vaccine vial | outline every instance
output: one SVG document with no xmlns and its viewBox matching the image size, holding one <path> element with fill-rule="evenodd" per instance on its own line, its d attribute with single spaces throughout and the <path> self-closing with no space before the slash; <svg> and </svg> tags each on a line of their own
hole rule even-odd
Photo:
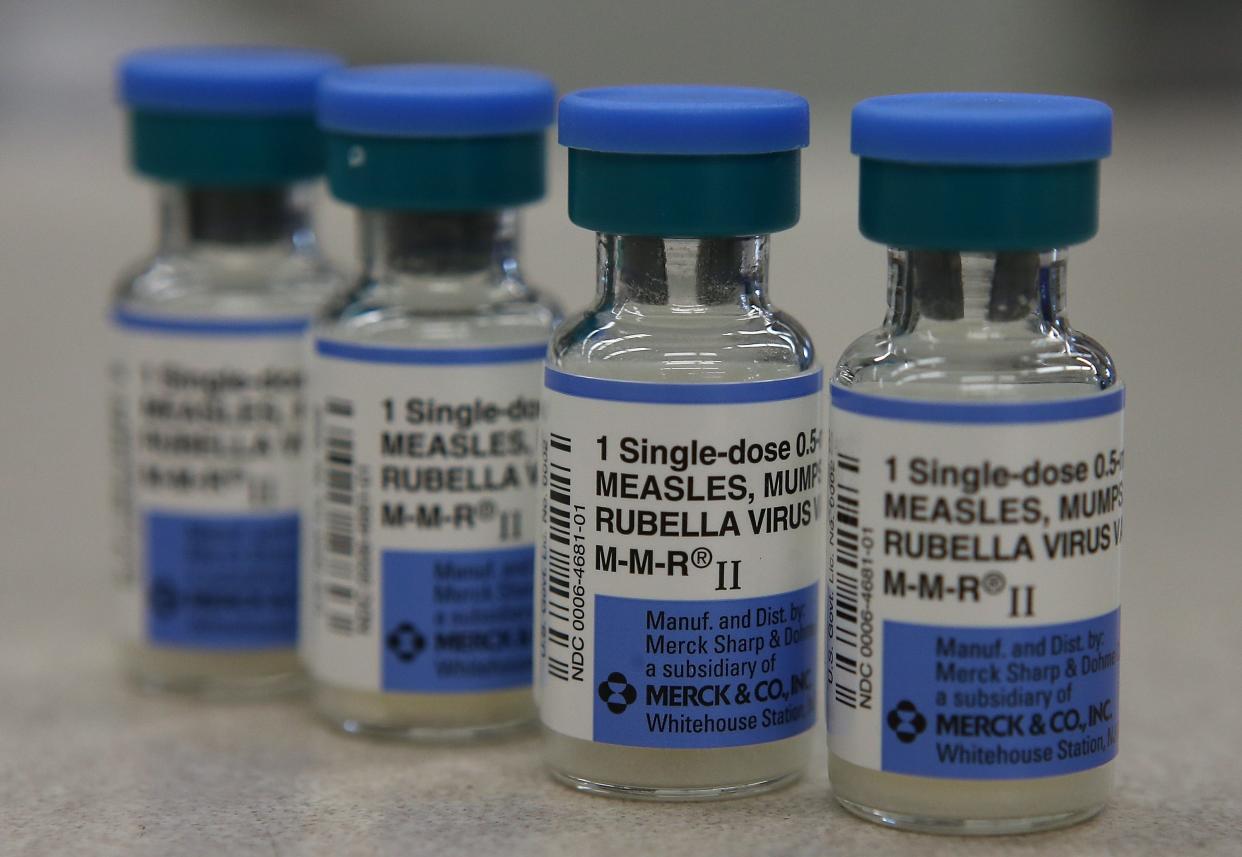
<svg viewBox="0 0 1242 857">
<path fill-rule="evenodd" d="M 528 71 L 486 67 L 426 65 L 351 69 L 325 77 L 319 93 L 318 120 L 327 138 L 329 183 L 335 197 L 358 209 L 362 274 L 313 329 L 309 371 L 312 423 L 310 536 L 304 573 L 309 659 L 319 714 L 347 732 L 420 739 L 463 739 L 508 729 L 532 721 L 534 567 L 538 529 L 538 432 L 542 362 L 558 309 L 527 285 L 518 262 L 518 209 L 545 194 L 546 128 L 552 123 L 556 90 L 546 78 Z"/>
<path fill-rule="evenodd" d="M 135 172 L 158 185 L 158 234 L 154 253 L 122 278 L 113 303 L 110 373 L 114 524 L 113 551 L 124 668 L 142 687 L 229 695 L 271 692 L 296 685 L 297 590 L 303 394 L 301 341 L 310 318 L 341 283 L 320 255 L 312 222 L 313 186 L 322 173 L 321 141 L 312 119 L 316 79 L 340 62 L 320 53 L 260 48 L 181 48 L 143 50 L 123 58 L 118 69 L 119 98 L 128 111 L 130 159 Z"/>
<path fill-rule="evenodd" d="M 1109 355 L 1096 341 L 1070 327 L 1066 314 L 1066 247 L 1090 239 L 1097 230 L 1099 161 L 1111 152 L 1111 110 L 1095 100 L 1025 94 L 952 93 L 891 96 L 862 101 L 853 112 L 852 149 L 861 158 L 860 227 L 865 237 L 889 246 L 885 325 L 855 341 L 842 355 L 831 384 L 827 699 L 831 781 L 837 800 L 858 816 L 897 828 L 961 834 L 1017 833 L 1067 825 L 1095 815 L 1110 796 L 1117 745 L 1123 391 Z"/>
<path fill-rule="evenodd" d="M 576 224 L 596 232 L 597 288 L 593 302 L 558 328 L 549 351 L 543 403 L 544 529 L 541 572 L 538 692 L 546 761 L 554 777 L 582 791 L 632 798 L 709 799 L 758 792 L 792 781 L 802 772 L 814 739 L 818 588 L 824 547 L 821 412 L 822 374 L 805 330 L 769 303 L 769 237 L 799 220 L 799 152 L 808 142 L 809 106 L 797 95 L 778 91 L 692 86 L 638 86 L 580 91 L 561 100 L 559 141 L 569 149 L 569 215 Z"/>
</svg>

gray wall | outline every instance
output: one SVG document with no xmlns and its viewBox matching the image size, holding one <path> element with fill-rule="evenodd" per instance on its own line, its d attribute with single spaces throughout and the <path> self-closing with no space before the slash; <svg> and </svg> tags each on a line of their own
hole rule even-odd
<svg viewBox="0 0 1242 857">
<path fill-rule="evenodd" d="M 218 0 L 5 0 L 0 5 L 0 121 L 6 127 L 15 117 L 96 120 L 106 113 L 109 65 L 118 52 L 155 42 L 224 41 L 303 43 L 338 50 L 354 61 L 468 60 L 529 65 L 544 69 L 566 89 L 599 82 L 714 81 L 787 87 L 826 99 L 845 101 L 884 91 L 955 88 L 1017 88 L 1108 95 L 1186 91 L 1201 94 L 1230 88 L 1242 80 L 1242 4 L 1225 0 L 1026 0 L 957 0 L 937 3 L 914 0 L 773 0 L 763 3 L 734 0 L 540 0 L 524 3 L 513 0 Z"/>
</svg>

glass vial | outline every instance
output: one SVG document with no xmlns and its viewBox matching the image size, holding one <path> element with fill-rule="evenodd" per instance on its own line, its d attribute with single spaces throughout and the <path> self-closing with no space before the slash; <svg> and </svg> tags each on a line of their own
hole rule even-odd
<svg viewBox="0 0 1242 857">
<path fill-rule="evenodd" d="M 526 283 L 518 264 L 518 208 L 544 195 L 545 134 L 554 110 L 555 88 L 540 75 L 518 70 L 443 66 L 397 66 L 348 70 L 329 76 L 321 87 L 319 120 L 328 138 L 329 183 L 336 198 L 358 207 L 362 269 L 359 279 L 328 311 L 313 331 L 309 366 L 312 446 L 304 590 L 309 632 L 307 650 L 319 714 L 347 732 L 421 739 L 461 739 L 508 729 L 533 720 L 532 673 L 533 588 L 538 512 L 538 426 L 542 363 L 557 310 Z"/>
<path fill-rule="evenodd" d="M 159 186 L 159 231 L 154 254 L 123 277 L 114 300 L 110 414 L 113 450 L 114 559 L 124 670 L 143 687 L 230 695 L 273 692 L 296 686 L 297 578 L 302 410 L 302 339 L 309 319 L 341 283 L 319 254 L 311 217 L 312 184 L 322 171 L 321 143 L 311 117 L 315 81 L 340 62 L 326 55 L 273 49 L 179 48 L 135 52 L 119 68 L 120 97 L 129 112 L 131 161 L 136 172 Z"/>
<path fill-rule="evenodd" d="M 647 86 L 582 91 L 561 100 L 560 141 L 569 148 L 569 217 L 597 234 L 597 293 L 593 303 L 558 329 L 549 352 L 544 395 L 544 511 L 537 677 L 545 761 L 556 778 L 580 790 L 621 797 L 673 800 L 720 798 L 772 789 L 800 776 L 814 738 L 818 589 L 823 551 L 821 373 L 805 330 L 769 303 L 769 235 L 798 221 L 798 157 L 808 138 L 808 104 L 789 92 L 709 87 Z"/>
<path fill-rule="evenodd" d="M 929 94 L 872 98 L 854 108 L 853 151 L 861 157 L 860 225 L 865 236 L 888 245 L 888 313 L 883 327 L 860 338 L 844 352 L 831 382 L 827 700 L 831 782 L 838 801 L 861 817 L 898 828 L 961 834 L 1015 833 L 1065 826 L 1096 814 L 1110 795 L 1117 744 L 1123 393 L 1110 356 L 1097 342 L 1071 328 L 1066 317 L 1066 247 L 1095 235 L 1098 209 L 1098 161 L 1111 150 L 1111 110 L 1101 103 L 1078 98 L 996 94 Z"/>
</svg>

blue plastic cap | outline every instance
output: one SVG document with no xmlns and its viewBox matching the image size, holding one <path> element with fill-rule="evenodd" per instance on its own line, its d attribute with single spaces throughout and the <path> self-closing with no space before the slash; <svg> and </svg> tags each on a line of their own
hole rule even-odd
<svg viewBox="0 0 1242 857">
<path fill-rule="evenodd" d="M 681 85 L 638 85 L 580 90 L 562 98 L 559 111 L 559 142 L 567 148 L 609 153 L 660 155 L 696 155 L 700 156 L 764 154 L 802 149 L 809 144 L 809 105 L 803 97 L 786 91 L 751 88 Z"/>
<path fill-rule="evenodd" d="M 325 76 L 319 87 L 316 117 L 321 128 L 328 131 L 356 135 L 415 138 L 474 137 L 506 136 L 540 132 L 552 123 L 557 92 L 551 81 L 539 74 L 525 70 L 482 66 L 428 64 L 353 68 Z"/>
<path fill-rule="evenodd" d="M 127 55 L 118 63 L 117 82 L 119 98 L 129 108 L 142 111 L 244 116 L 309 115 L 313 112 L 316 85 L 321 76 L 344 65 L 339 58 L 325 53 L 266 47 L 219 47 L 201 46 L 141 50 Z"/>
<path fill-rule="evenodd" d="M 867 159 L 915 164 L 973 166 L 1037 166 L 1100 160 L 1111 153 L 1112 110 L 1103 102 L 1079 97 L 1014 93 L 926 93 L 874 97 L 856 104 L 852 114 L 851 151 Z"/>
</svg>

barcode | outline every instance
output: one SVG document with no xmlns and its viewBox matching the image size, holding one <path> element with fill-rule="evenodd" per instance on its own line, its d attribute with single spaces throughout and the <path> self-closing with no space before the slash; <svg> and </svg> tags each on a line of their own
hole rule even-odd
<svg viewBox="0 0 1242 857">
<path fill-rule="evenodd" d="M 857 680 L 859 669 L 859 549 L 860 543 L 858 481 L 860 476 L 860 459 L 843 453 L 836 453 L 837 472 L 835 506 L 835 560 L 833 578 L 834 641 L 832 651 L 832 683 L 835 701 L 847 707 L 856 708 L 858 704 Z"/>
<path fill-rule="evenodd" d="M 352 401 L 329 397 L 325 402 L 324 453 L 322 524 L 325 575 L 321 579 L 325 621 L 330 630 L 347 635 L 356 633 L 355 608 L 357 593 L 355 581 L 356 523 L 356 483 L 353 428 L 350 422 L 354 411 Z"/>
<path fill-rule="evenodd" d="M 556 453 L 571 454 L 572 442 L 570 438 L 554 433 L 549 433 L 547 529 L 545 546 L 546 566 L 546 620 L 544 624 L 547 673 L 550 677 L 566 681 L 571 679 L 569 656 L 571 649 L 571 593 L 574 570 L 571 555 L 571 528 L 573 511 L 571 502 L 572 476 L 570 467 L 556 460 Z"/>
<path fill-rule="evenodd" d="M 125 369 L 117 363 L 111 370 L 114 388 L 109 404 L 110 411 L 111 479 L 111 497 L 115 524 L 112 534 L 112 549 L 115 576 L 119 584 L 128 590 L 138 582 L 131 549 L 131 530 L 134 518 L 133 509 L 134 484 L 133 463 L 133 438 L 128 409 L 128 404 L 123 387 L 125 383 Z"/>
</svg>

